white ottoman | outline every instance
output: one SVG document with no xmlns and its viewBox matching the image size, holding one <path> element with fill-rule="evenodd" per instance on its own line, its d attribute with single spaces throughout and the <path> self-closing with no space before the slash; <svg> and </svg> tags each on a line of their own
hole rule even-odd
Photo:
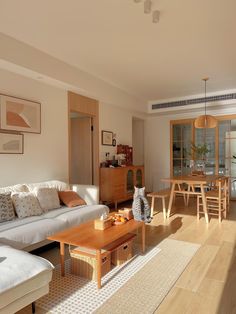
<svg viewBox="0 0 236 314">
<path fill-rule="evenodd" d="M 48 261 L 42 258 L 23 251 L 18 250 L 11 247 L 0 244 L 0 313 L 5 314 L 14 313 L 28 305 L 49 292 L 49 283 L 52 278 L 53 265 Z"/>
</svg>

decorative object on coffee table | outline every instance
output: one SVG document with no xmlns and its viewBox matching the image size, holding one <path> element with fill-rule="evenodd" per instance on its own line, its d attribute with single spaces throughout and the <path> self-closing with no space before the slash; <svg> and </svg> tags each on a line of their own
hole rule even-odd
<svg viewBox="0 0 236 314">
<path fill-rule="evenodd" d="M 125 208 L 123 209 L 118 211 L 118 213 L 124 215 L 122 216 L 128 220 L 133 219 L 133 213 L 131 208 Z"/>
</svg>

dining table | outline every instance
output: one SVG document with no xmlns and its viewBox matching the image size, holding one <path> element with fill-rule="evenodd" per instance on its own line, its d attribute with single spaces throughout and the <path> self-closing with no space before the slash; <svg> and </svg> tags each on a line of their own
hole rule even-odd
<svg viewBox="0 0 236 314">
<path fill-rule="evenodd" d="M 207 225 L 209 222 L 208 212 L 207 210 L 206 191 L 206 187 L 209 187 L 215 184 L 218 179 L 222 177 L 222 175 L 197 175 L 195 176 L 190 174 L 188 175 L 183 175 L 173 176 L 166 178 L 161 179 L 162 182 L 168 182 L 171 186 L 169 202 L 167 213 L 167 218 L 169 218 L 174 198 L 176 194 L 182 194 L 188 197 L 188 199 L 190 195 L 201 195 L 204 215 Z"/>
</svg>

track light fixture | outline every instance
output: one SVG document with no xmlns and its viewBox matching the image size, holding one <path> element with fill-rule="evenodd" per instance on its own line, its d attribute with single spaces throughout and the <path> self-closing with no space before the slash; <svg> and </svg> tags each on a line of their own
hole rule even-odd
<svg viewBox="0 0 236 314">
<path fill-rule="evenodd" d="M 144 8 L 144 13 L 146 14 L 150 14 L 152 12 L 152 22 L 154 23 L 158 23 L 159 21 L 160 15 L 160 11 L 158 10 L 154 10 L 152 11 L 153 5 L 153 1 L 151 0 L 144 0 L 144 4 L 143 2 Z M 143 0 L 134 0 L 135 3 L 139 3 Z"/>
<path fill-rule="evenodd" d="M 152 5 L 152 1 L 150 0 L 145 0 L 144 3 L 144 13 L 146 14 L 150 14 L 151 13 Z"/>
<path fill-rule="evenodd" d="M 152 17 L 152 22 L 154 23 L 158 23 L 159 21 L 160 11 L 156 10 L 154 12 L 153 10 Z"/>
</svg>

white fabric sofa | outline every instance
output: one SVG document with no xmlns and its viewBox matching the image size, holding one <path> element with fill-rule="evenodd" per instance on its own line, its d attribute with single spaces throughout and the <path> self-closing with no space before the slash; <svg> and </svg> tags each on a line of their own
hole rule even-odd
<svg viewBox="0 0 236 314">
<path fill-rule="evenodd" d="M 18 218 L 13 220 L 0 223 L 0 243 L 8 244 L 12 247 L 29 251 L 46 244 L 50 242 L 47 237 L 55 233 L 64 229 L 100 217 L 102 214 L 110 212 L 107 206 L 98 204 L 98 187 L 87 185 L 76 185 L 72 188 L 86 201 L 87 205 L 70 208 L 63 206 L 57 209 L 52 210 L 39 216 L 33 216 L 20 219 Z M 32 191 L 36 187 L 50 187 L 55 188 L 60 191 L 70 189 L 69 185 L 63 182 L 54 180 L 55 181 L 48 181 L 39 183 L 25 184 L 20 184 L 8 187 L 0 188 L 0 193 L 9 191 L 16 192 L 23 192 Z"/>
<path fill-rule="evenodd" d="M 0 244 L 0 314 L 5 314 L 14 313 L 31 303 L 34 303 L 36 300 L 49 292 L 49 283 L 52 278 L 53 265 L 48 261 L 40 257 L 32 255 L 27 252 L 22 251 Z"/>
</svg>

